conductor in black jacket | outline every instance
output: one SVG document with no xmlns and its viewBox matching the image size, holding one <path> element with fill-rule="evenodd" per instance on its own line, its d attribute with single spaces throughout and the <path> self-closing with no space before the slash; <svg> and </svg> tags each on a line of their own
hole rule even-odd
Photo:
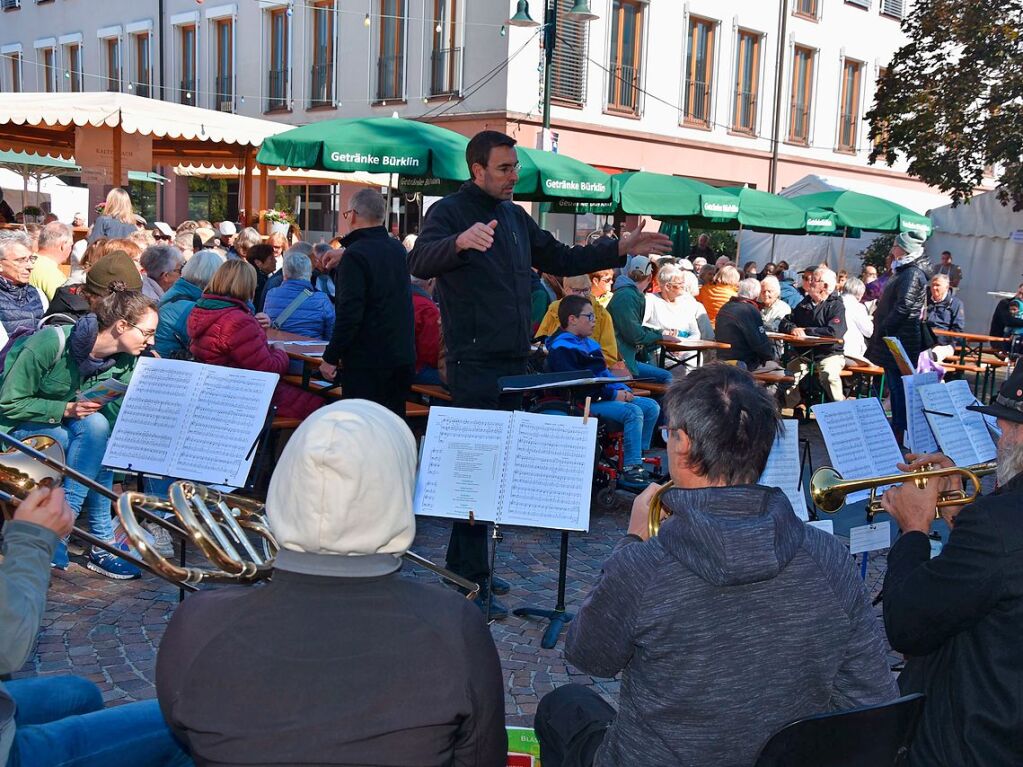
<svg viewBox="0 0 1023 767">
<path fill-rule="evenodd" d="M 884 493 L 882 504 L 898 523 L 903 533 L 888 554 L 888 569 L 883 589 L 885 629 L 892 647 L 908 656 L 899 683 L 903 693 L 922 692 L 927 695 L 923 715 L 910 752 L 909 767 L 1005 767 L 1023 764 L 1023 655 L 1020 644 L 1023 628 L 1023 371 L 1021 364 L 1003 385 L 993 405 L 968 408 L 995 417 L 1001 433 L 998 443 L 997 490 L 964 507 L 941 510 L 953 529 L 940 554 L 931 559 L 929 533 L 939 490 L 950 489 L 950 481 L 930 480 L 923 490 L 910 481 Z M 941 454 L 919 457 L 907 470 L 929 463 L 945 467 L 953 463 Z"/>
<path fill-rule="evenodd" d="M 364 188 L 354 195 L 347 215 L 352 231 L 341 241 L 345 251 L 338 268 L 335 304 L 336 316 L 332 337 L 324 352 L 320 373 L 328 380 L 336 380 L 340 363 L 340 381 L 343 399 L 365 399 L 379 403 L 400 417 L 404 418 L 406 397 L 412 382 L 415 359 L 413 310 L 406 252 L 401 243 L 389 236 L 384 226 L 385 202 L 379 192 Z"/>
<path fill-rule="evenodd" d="M 618 240 L 602 240 L 588 246 L 569 247 L 557 241 L 552 234 L 540 228 L 524 209 L 511 201 L 519 170 L 514 138 L 495 131 L 482 131 L 469 141 L 465 156 L 472 180 L 432 207 L 409 258 L 411 273 L 422 279 L 435 278 L 435 296 L 439 302 L 446 349 L 448 385 L 456 405 L 475 408 L 515 408 L 515 399 L 500 400 L 497 380 L 503 376 L 525 374 L 531 339 L 530 302 L 531 266 L 544 273 L 568 277 L 623 265 L 626 255 L 668 253 L 671 246 L 668 236 L 642 231 L 642 226 Z M 447 555 L 447 568 L 481 584 L 488 581 L 486 525 L 455 522 Z M 502 618 L 507 612 L 497 604 L 490 614 Z"/>
</svg>

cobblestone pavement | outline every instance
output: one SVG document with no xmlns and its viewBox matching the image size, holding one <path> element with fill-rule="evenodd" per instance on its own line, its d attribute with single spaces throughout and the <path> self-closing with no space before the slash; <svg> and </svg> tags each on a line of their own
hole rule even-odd
<svg viewBox="0 0 1023 767">
<path fill-rule="evenodd" d="M 177 603 L 177 589 L 148 573 L 139 582 L 111 582 L 85 569 L 79 557 L 70 568 L 62 573 L 54 571 L 45 617 L 36 652 L 15 678 L 34 675 L 76 673 L 99 684 L 108 703 L 115 704 L 154 697 L 155 661 L 161 637 Z M 507 722 L 511 725 L 530 725 L 540 696 L 569 681 L 592 686 L 615 705 L 620 681 L 590 677 L 567 664 L 562 655 L 563 641 L 550 651 L 540 646 L 547 621 L 510 616 L 507 620 L 493 623 L 492 630 L 505 673 Z M 496 573 L 511 582 L 514 590 L 501 600 L 510 608 L 525 606 L 553 607 L 556 597 L 560 533 L 509 527 L 498 548 Z M 593 584 L 607 555 L 626 528 L 632 496 L 622 494 L 616 510 L 592 512 L 590 532 L 570 536 L 566 601 L 570 611 L 578 607 Z M 441 564 L 450 526 L 444 520 L 420 519 L 414 550 Z M 879 591 L 884 571 L 884 551 L 871 555 L 866 581 L 873 596 Z M 803 426 L 802 434 L 809 437 L 815 466 L 827 460 L 815 425 Z M 408 576 L 436 580 L 429 572 L 405 569 Z M 900 660 L 894 653 L 890 659 L 893 664 Z"/>
</svg>

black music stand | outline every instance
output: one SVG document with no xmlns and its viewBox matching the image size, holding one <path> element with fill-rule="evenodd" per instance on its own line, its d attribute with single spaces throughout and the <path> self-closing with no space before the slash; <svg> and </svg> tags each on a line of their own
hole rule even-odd
<svg viewBox="0 0 1023 767">
<path fill-rule="evenodd" d="M 565 601 L 569 531 L 561 530 L 557 602 L 552 610 L 535 607 L 524 607 L 512 609 L 513 614 L 520 617 L 533 617 L 546 619 L 550 622 L 541 642 L 541 648 L 550 649 L 555 647 L 565 625 L 574 618 L 574 614 L 566 610 Z M 572 390 L 576 387 L 591 388 L 605 384 L 609 379 L 595 380 L 591 371 L 565 371 L 567 372 L 502 377 L 498 380 L 502 393 L 512 390 L 517 392 L 559 388 Z"/>
</svg>

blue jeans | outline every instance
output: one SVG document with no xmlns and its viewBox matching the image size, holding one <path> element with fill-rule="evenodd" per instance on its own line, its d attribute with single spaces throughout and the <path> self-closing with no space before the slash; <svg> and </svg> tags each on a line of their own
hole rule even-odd
<svg viewBox="0 0 1023 767">
<path fill-rule="evenodd" d="M 670 384 L 673 379 L 671 372 L 658 366 L 636 361 L 636 378 L 651 380 L 658 383 Z"/>
<path fill-rule="evenodd" d="M 53 438 L 64 450 L 67 465 L 109 489 L 112 488 L 112 472 L 101 466 L 111 428 L 105 416 L 100 413 L 94 413 L 84 418 L 66 420 L 59 424 L 50 424 L 25 422 L 11 432 L 11 436 L 20 439 L 33 435 L 43 435 Z M 65 478 L 63 484 L 68 504 L 76 515 L 85 510 L 91 532 L 101 540 L 114 541 L 110 500 L 69 478 Z"/>
<path fill-rule="evenodd" d="M 635 397 L 631 402 L 605 401 L 591 403 L 590 412 L 598 416 L 604 416 L 624 424 L 624 466 L 629 467 L 642 464 L 642 451 L 650 449 L 652 439 L 660 411 L 658 403 L 654 400 L 646 397 Z"/>
<path fill-rule="evenodd" d="M 102 695 L 95 684 L 81 677 L 59 676 L 14 680 L 5 687 L 17 705 L 15 738 L 6 767 L 88 767 L 92 765 L 117 765 L 121 767 L 185 767 L 194 764 L 183 747 L 175 740 L 163 718 L 157 701 L 151 700 L 104 709 Z"/>
</svg>

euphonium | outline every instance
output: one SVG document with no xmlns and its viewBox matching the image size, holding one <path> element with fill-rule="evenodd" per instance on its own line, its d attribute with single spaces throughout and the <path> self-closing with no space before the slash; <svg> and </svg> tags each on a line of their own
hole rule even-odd
<svg viewBox="0 0 1023 767">
<path fill-rule="evenodd" d="M 656 537 L 659 533 L 659 529 L 663 518 L 667 518 L 673 514 L 673 511 L 663 504 L 662 497 L 664 493 L 674 487 L 673 481 L 669 480 L 664 485 L 659 488 L 651 499 L 648 516 L 648 533 L 649 537 Z"/>
<path fill-rule="evenodd" d="M 964 467 L 946 467 L 938 468 L 928 465 L 917 471 L 870 478 L 846 480 L 832 467 L 821 467 L 812 475 L 810 489 L 812 500 L 819 509 L 827 513 L 835 513 L 843 507 L 848 494 L 859 491 L 869 489 L 870 495 L 867 506 L 867 519 L 871 519 L 884 510 L 877 489 L 890 485 L 911 481 L 922 489 L 930 478 L 958 476 L 970 483 L 970 490 L 953 490 L 939 493 L 935 517 L 939 517 L 941 508 L 964 505 L 973 502 L 980 493 L 980 478 L 995 472 L 997 467 L 995 461 Z"/>
<path fill-rule="evenodd" d="M 216 582 L 251 583 L 271 577 L 278 544 L 265 520 L 263 504 L 257 500 L 217 491 L 199 484 L 185 481 L 173 482 L 167 500 L 131 491 L 119 495 L 64 464 L 64 453 L 60 446 L 47 437 L 29 437 L 24 443 L 0 432 L 0 441 L 11 449 L 0 453 L 0 500 L 16 504 L 37 485 L 52 486 L 66 475 L 111 500 L 131 546 L 140 553 L 137 557 L 76 527 L 73 533 L 83 540 L 187 590 L 194 590 L 198 584 Z M 160 525 L 179 538 L 191 540 L 212 566 L 202 568 L 188 567 L 174 563 L 157 552 L 139 521 L 140 517 Z M 405 559 L 430 571 L 466 590 L 470 600 L 478 594 L 479 586 L 410 551 L 404 554 Z M 165 514 L 172 514 L 176 521 L 166 520 Z"/>
</svg>

